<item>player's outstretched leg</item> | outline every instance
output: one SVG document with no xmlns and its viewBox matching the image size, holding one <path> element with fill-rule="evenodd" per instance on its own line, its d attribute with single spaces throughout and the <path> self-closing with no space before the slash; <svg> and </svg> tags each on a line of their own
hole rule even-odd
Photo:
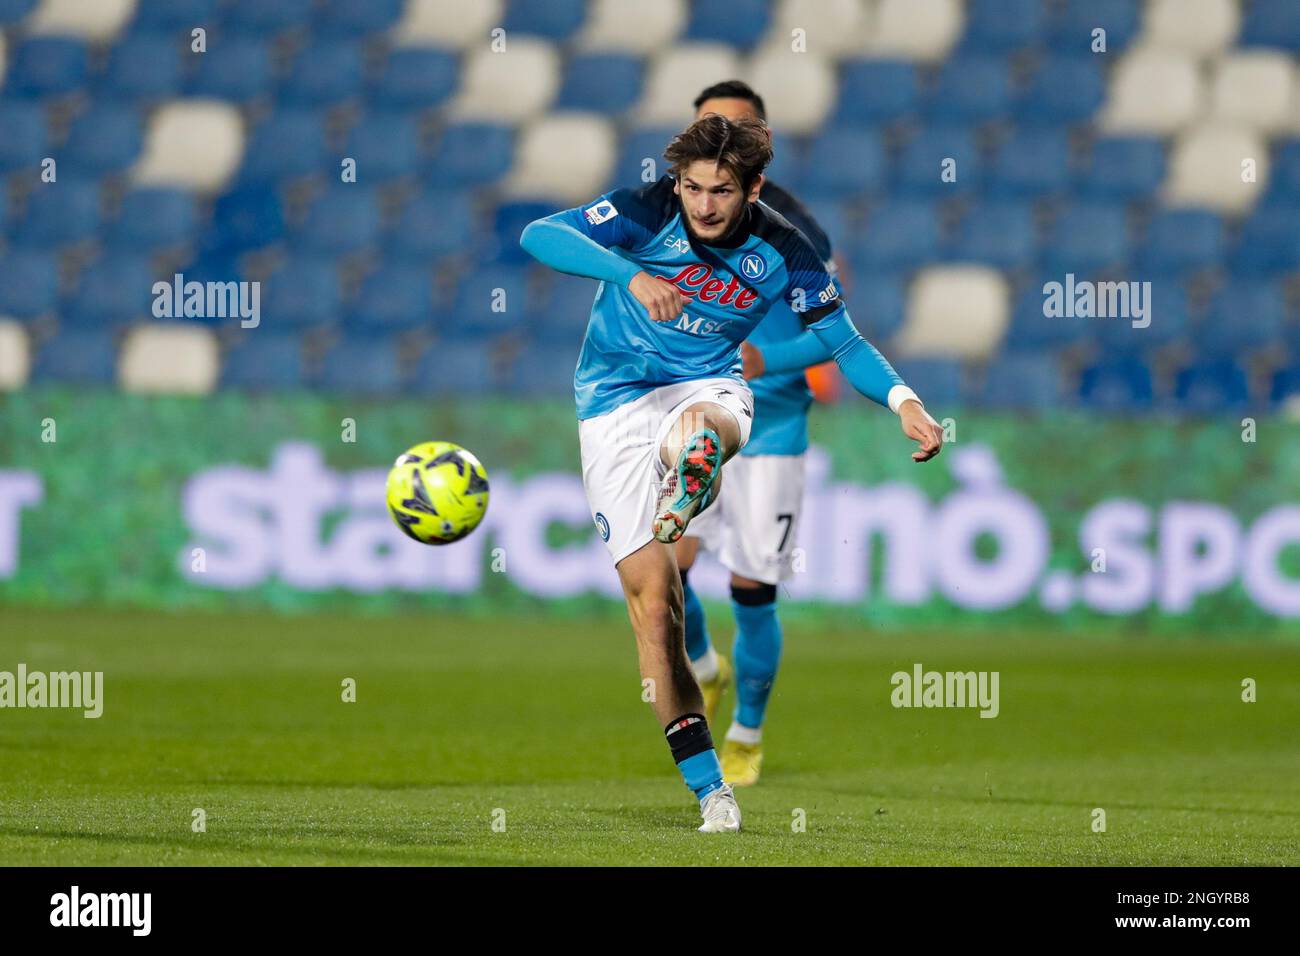
<svg viewBox="0 0 1300 956">
<path fill-rule="evenodd" d="M 724 779 L 735 786 L 749 786 L 758 782 L 763 758 L 762 729 L 767 703 L 778 669 L 782 646 L 782 633 L 776 610 L 776 586 L 733 576 L 732 600 L 737 626 L 737 635 L 733 649 L 737 689 L 737 702 L 732 723 L 726 734 L 722 755 Z"/>
<path fill-rule="evenodd" d="M 685 652 L 683 629 L 683 594 L 672 550 L 653 540 L 616 565 L 627 601 L 629 616 L 636 638 L 642 680 L 651 679 L 651 703 L 685 783 L 700 801 L 703 823 L 700 832 L 737 832 L 740 828 L 740 812 L 730 786 L 723 781 L 722 770 L 703 711 L 703 700 Z"/>
<path fill-rule="evenodd" d="M 726 657 L 717 653 L 711 642 L 703 607 L 698 596 L 690 585 L 688 573 L 694 562 L 700 542 L 693 536 L 684 536 L 674 545 L 684 596 L 684 618 L 685 646 L 692 669 L 703 695 L 705 715 L 710 726 L 714 726 L 719 705 L 731 682 L 732 668 Z"/>
<path fill-rule="evenodd" d="M 675 542 L 681 537 L 692 517 L 709 506 L 720 488 L 722 464 L 736 452 L 740 443 L 740 428 L 731 412 L 714 402 L 699 402 L 688 407 L 674 424 L 660 450 L 661 457 L 668 470 L 661 484 L 652 529 L 656 539 L 665 543 Z"/>
</svg>

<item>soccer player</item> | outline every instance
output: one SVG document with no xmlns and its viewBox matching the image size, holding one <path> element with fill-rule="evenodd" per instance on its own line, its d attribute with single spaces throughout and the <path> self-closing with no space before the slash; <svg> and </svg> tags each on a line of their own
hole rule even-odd
<svg viewBox="0 0 1300 956">
<path fill-rule="evenodd" d="M 719 703 L 732 678 L 731 664 L 713 650 L 702 606 L 687 577 L 701 546 L 713 553 L 728 570 L 736 633 L 733 647 L 737 700 L 721 753 L 724 781 L 740 787 L 757 783 L 762 763 L 762 727 L 782 648 L 782 632 L 777 613 L 777 585 L 791 573 L 791 555 L 796 542 L 803 497 L 808 412 L 812 398 L 805 377 L 804 367 L 830 361 L 831 353 L 814 333 L 804 333 L 801 319 L 783 303 L 774 307 L 742 346 L 744 371 L 755 398 L 755 417 L 748 443 L 727 469 L 727 491 L 707 513 L 700 516 L 675 546 L 684 592 L 686 650 L 703 693 L 706 717 L 712 725 Z M 729 119 L 767 121 L 763 99 L 745 83 L 734 79 L 708 87 L 694 101 L 697 119 L 713 112 Z M 830 275 L 836 275 L 830 240 L 804 207 L 787 192 L 766 178 L 758 198 L 794 225 L 808 239 Z"/>
<path fill-rule="evenodd" d="M 856 332 L 839 297 L 839 288 L 808 241 L 780 215 L 756 201 L 773 151 L 764 124 L 709 114 L 675 137 L 665 151 L 670 174 L 640 189 L 617 189 L 590 203 L 532 222 L 520 236 L 523 248 L 552 269 L 600 280 L 574 378 L 584 485 L 597 527 L 610 552 L 623 588 L 636 640 L 642 679 L 650 681 L 651 703 L 685 783 L 700 801 L 703 832 L 738 832 L 742 818 L 731 786 L 725 783 L 703 710 L 702 696 L 685 652 L 681 582 L 672 545 L 722 488 L 722 467 L 749 439 L 753 396 L 741 376 L 739 345 L 775 304 L 786 301 L 828 350 L 855 389 L 898 412 L 905 433 L 921 445 L 912 457 L 925 461 L 940 451 L 941 430 L 879 353 Z"/>
</svg>

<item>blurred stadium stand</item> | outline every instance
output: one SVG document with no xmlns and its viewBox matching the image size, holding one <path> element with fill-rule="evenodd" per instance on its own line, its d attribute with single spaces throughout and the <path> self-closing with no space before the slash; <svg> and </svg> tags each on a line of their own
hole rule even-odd
<svg viewBox="0 0 1300 956">
<path fill-rule="evenodd" d="M 662 169 L 661 151 L 704 85 L 737 75 L 766 97 L 778 153 L 772 175 L 804 200 L 836 242 L 854 319 L 932 402 L 1015 409 L 1067 405 L 1117 412 L 1230 410 L 1300 394 L 1300 2 L 1292 0 L 510 0 L 0 0 L 0 390 L 49 379 L 163 392 L 314 387 L 366 393 L 566 395 L 595 284 L 546 273 L 517 248 L 527 221 Z M 178 272 L 198 281 L 260 280 L 263 328 L 244 331 L 235 320 L 153 318 L 151 285 Z M 1152 282 L 1152 325 L 1044 315 L 1044 282 L 1078 280 Z M 356 182 L 339 181 L 345 157 L 356 162 Z M 56 182 L 40 178 L 47 156 L 58 161 Z M 191 50 L 194 28 L 206 30 L 206 52 Z M 956 160 L 955 182 L 939 175 L 946 159 Z M 1093 51 L 1097 28 L 1105 29 L 1106 52 Z"/>
</svg>

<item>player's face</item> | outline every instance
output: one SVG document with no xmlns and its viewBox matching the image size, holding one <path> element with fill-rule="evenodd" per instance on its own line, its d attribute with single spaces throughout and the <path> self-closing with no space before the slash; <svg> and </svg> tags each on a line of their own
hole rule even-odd
<svg viewBox="0 0 1300 956">
<path fill-rule="evenodd" d="M 697 160 L 684 170 L 674 188 L 681 200 L 683 216 L 692 235 L 705 243 L 723 239 L 731 233 L 739 222 L 747 204 L 757 200 L 763 181 L 762 175 L 757 176 L 748 193 L 744 193 L 732 172 L 708 160 Z"/>
</svg>

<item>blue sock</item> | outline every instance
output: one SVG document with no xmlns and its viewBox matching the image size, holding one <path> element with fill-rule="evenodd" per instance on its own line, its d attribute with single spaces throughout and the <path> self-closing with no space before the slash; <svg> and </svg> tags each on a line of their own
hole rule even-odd
<svg viewBox="0 0 1300 956">
<path fill-rule="evenodd" d="M 723 785 L 721 766 L 704 717 L 699 714 L 686 714 L 671 722 L 664 730 L 676 764 L 686 784 L 700 799 Z"/>
<path fill-rule="evenodd" d="M 696 661 L 707 653 L 710 647 L 710 642 L 704 610 L 697 594 L 689 584 L 684 570 L 681 575 L 684 594 L 685 646 L 689 660 Z"/>
<path fill-rule="evenodd" d="M 732 588 L 733 608 L 738 628 L 733 650 L 736 682 L 737 704 L 734 714 L 735 721 L 744 727 L 761 728 L 767 703 L 778 668 L 782 646 L 782 632 L 776 611 L 775 586 L 766 586 L 758 589 Z"/>
<path fill-rule="evenodd" d="M 706 795 L 719 788 L 723 782 L 722 769 L 715 749 L 710 749 L 688 758 L 678 765 L 686 784 L 694 793 L 697 799 L 703 799 Z"/>
</svg>

